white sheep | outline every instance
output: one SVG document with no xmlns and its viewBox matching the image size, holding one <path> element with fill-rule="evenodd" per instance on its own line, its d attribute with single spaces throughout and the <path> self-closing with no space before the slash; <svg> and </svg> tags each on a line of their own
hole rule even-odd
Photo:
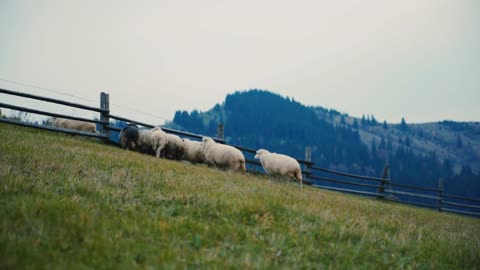
<svg viewBox="0 0 480 270">
<path fill-rule="evenodd" d="M 151 130 L 152 132 L 152 148 L 155 152 L 157 157 L 158 159 L 161 155 L 162 151 L 168 143 L 168 137 L 166 133 L 159 127 L 156 127 Z"/>
<path fill-rule="evenodd" d="M 139 137 L 137 145 L 137 150 L 142 153 L 151 155 L 155 155 L 155 151 L 153 148 L 153 137 L 152 139 L 153 132 L 150 130 L 139 130 Z"/>
<path fill-rule="evenodd" d="M 202 137 L 202 148 L 204 155 L 206 163 L 211 166 L 215 166 L 228 168 L 234 171 L 245 172 L 246 170 L 245 158 L 241 151 L 231 146 L 217 143 L 212 139 L 208 137 Z"/>
<path fill-rule="evenodd" d="M 167 144 L 168 141 L 166 133 L 158 127 L 151 130 L 139 130 L 138 149 L 139 152 L 160 157 L 162 151 Z"/>
<path fill-rule="evenodd" d="M 184 147 L 184 151 L 183 155 L 184 159 L 185 159 L 193 163 L 203 163 L 204 161 L 204 157 L 201 142 L 196 141 L 192 141 L 187 138 L 183 138 L 185 139 L 182 139 Z"/>
<path fill-rule="evenodd" d="M 96 127 L 95 123 L 86 122 L 82 121 L 68 119 L 60 118 L 54 118 L 53 121 L 53 126 L 61 128 L 72 129 L 82 131 L 90 132 L 94 133 L 98 133 L 96 129 Z"/>
<path fill-rule="evenodd" d="M 183 154 L 184 148 L 182 139 L 179 136 L 171 134 L 166 134 L 167 136 L 167 143 L 165 147 L 165 156 L 170 159 L 180 160 Z"/>
<path fill-rule="evenodd" d="M 298 161 L 289 156 L 281 154 L 272 153 L 264 149 L 261 149 L 256 152 L 255 159 L 260 159 L 262 166 L 267 174 L 273 175 L 286 176 L 291 179 L 295 179 L 302 182 L 302 174 L 300 166 Z"/>
<path fill-rule="evenodd" d="M 60 118 L 52 118 L 48 121 L 51 122 L 52 126 L 56 127 L 63 128 L 65 127 L 65 123 L 66 119 Z"/>
</svg>

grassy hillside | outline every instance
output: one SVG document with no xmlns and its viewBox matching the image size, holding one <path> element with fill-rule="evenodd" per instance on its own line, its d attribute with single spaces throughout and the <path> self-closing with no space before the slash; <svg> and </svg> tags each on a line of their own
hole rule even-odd
<svg viewBox="0 0 480 270">
<path fill-rule="evenodd" d="M 223 268 L 315 268 L 393 268 L 474 269 L 480 267 L 480 220 L 336 193 L 270 180 L 264 177 L 223 172 L 201 166 L 162 160 L 104 145 L 99 141 L 0 124 L 0 268 L 62 268 L 106 268 L 111 269 L 140 267 L 225 269 Z"/>
</svg>

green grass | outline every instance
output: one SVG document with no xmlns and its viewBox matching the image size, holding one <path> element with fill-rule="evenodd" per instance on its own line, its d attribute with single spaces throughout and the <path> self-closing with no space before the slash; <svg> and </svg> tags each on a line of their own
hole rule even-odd
<svg viewBox="0 0 480 270">
<path fill-rule="evenodd" d="M 164 160 L 122 150 L 95 140 L 0 124 L 0 269 L 18 268 L 73 269 L 89 268 L 102 269 L 160 268 L 245 269 L 254 268 L 287 269 L 360 268 L 476 269 L 480 267 L 480 220 L 471 218 L 326 191 L 279 181 L 271 181 L 265 177 L 224 172 L 202 166 Z"/>
</svg>

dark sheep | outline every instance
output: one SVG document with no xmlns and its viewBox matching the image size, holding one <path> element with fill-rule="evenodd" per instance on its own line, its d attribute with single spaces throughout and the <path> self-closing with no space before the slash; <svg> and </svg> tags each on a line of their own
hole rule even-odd
<svg viewBox="0 0 480 270">
<path fill-rule="evenodd" d="M 138 147 L 139 133 L 138 126 L 133 123 L 129 123 L 121 130 L 120 135 L 120 143 L 121 147 L 126 149 L 129 150 L 134 150 Z"/>
</svg>

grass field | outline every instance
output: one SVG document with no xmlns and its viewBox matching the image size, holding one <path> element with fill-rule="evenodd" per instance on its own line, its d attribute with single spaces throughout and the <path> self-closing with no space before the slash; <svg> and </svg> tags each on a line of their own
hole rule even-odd
<svg viewBox="0 0 480 270">
<path fill-rule="evenodd" d="M 122 150 L 95 140 L 0 124 L 0 269 L 23 269 L 27 268 L 66 269 L 94 268 L 99 269 L 161 268 L 242 269 L 256 268 L 319 269 L 357 268 L 366 269 L 405 268 L 431 269 L 478 269 L 480 265 L 480 220 L 471 218 L 326 191 L 279 181 L 272 181 L 265 177 L 224 172 L 202 166 L 164 160 Z"/>
</svg>

